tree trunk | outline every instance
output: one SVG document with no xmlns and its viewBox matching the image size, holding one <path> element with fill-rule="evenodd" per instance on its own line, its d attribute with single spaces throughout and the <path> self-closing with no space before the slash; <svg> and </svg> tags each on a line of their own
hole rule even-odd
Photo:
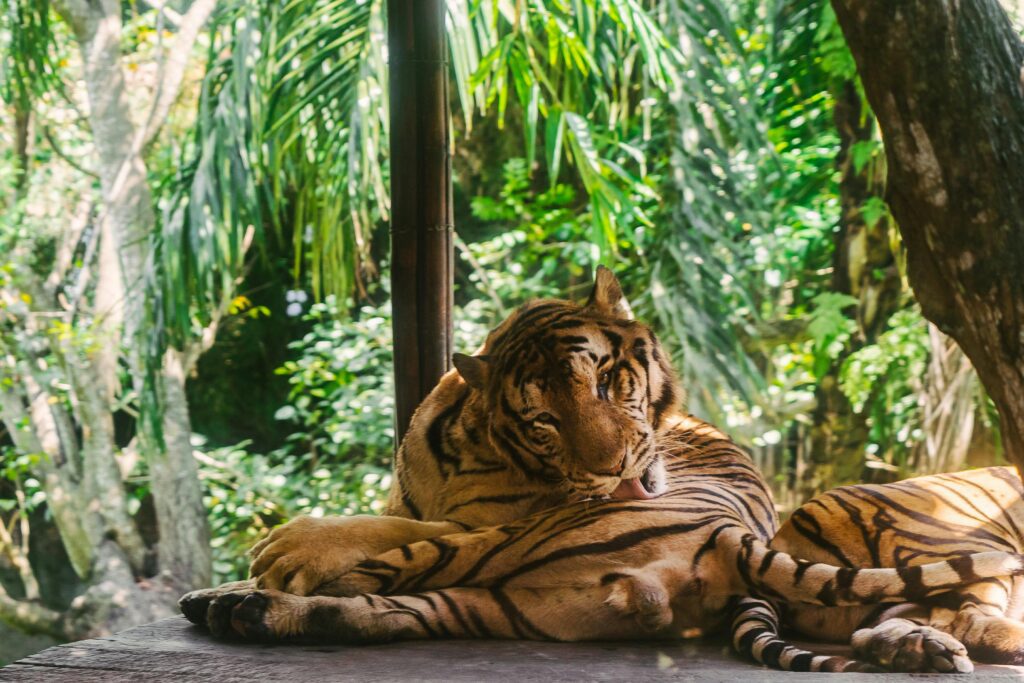
<svg viewBox="0 0 1024 683">
<path fill-rule="evenodd" d="M 169 348 L 164 357 L 161 405 L 164 411 L 162 424 L 166 455 L 151 458 L 149 463 L 160 537 L 158 553 L 161 570 L 169 572 L 187 588 L 208 585 L 212 578 L 212 556 L 209 527 L 205 512 L 197 465 L 192 455 L 191 432 L 185 388 L 186 377 L 181 353 Z M 161 495 L 155 495 L 155 489 L 160 486 Z"/>
<path fill-rule="evenodd" d="M 185 352 L 167 351 L 158 370 L 159 406 L 138 420 L 136 445 L 148 462 L 159 536 L 155 549 L 148 547 L 138 528 L 127 493 L 113 415 L 121 358 L 126 358 L 136 393 L 143 389 L 148 349 L 145 279 L 156 223 L 142 150 L 164 120 L 181 84 L 184 63 L 216 0 L 195 0 L 183 18 L 144 127 L 133 124 L 121 61 L 122 5 L 118 0 L 59 0 L 54 4 L 71 26 L 81 52 L 102 201 L 96 213 L 91 189 L 79 202 L 79 208 L 61 232 L 48 277 L 38 271 L 46 259 L 33 239 L 18 240 L 8 261 L 11 266 L 0 280 L 0 347 L 0 421 L 22 454 L 39 454 L 29 470 L 45 489 L 48 515 L 57 528 L 72 567 L 87 586 L 64 613 L 49 608 L 39 599 L 46 586 L 37 580 L 30 557 L 28 506 L 20 504 L 0 521 L 0 553 L 17 572 L 22 590 L 9 595 L 0 581 L 0 618 L 24 630 L 42 632 L 64 639 L 99 636 L 173 614 L 176 598 L 185 589 L 209 583 L 211 570 L 209 538 L 200 485 L 190 443 L 190 427 L 184 389 L 187 370 L 205 345 L 199 340 Z M 12 203 L 25 196 L 31 174 L 31 98 L 15 102 L 15 150 L 18 167 Z M 165 438 L 155 440 L 146 428 L 158 417 Z M 25 500 L 20 484 L 14 481 L 16 500 Z"/>
<path fill-rule="evenodd" d="M 833 0 L 833 5 L 883 133 L 888 161 L 888 201 L 907 248 L 909 278 L 926 317 L 960 344 L 999 410 L 1005 454 L 1017 466 L 1024 466 L 1024 102 L 1024 46 L 997 0 Z"/>
<path fill-rule="evenodd" d="M 392 227 L 392 288 L 396 401 L 396 445 L 400 441 L 416 408 L 450 366 L 453 269 L 453 225 L 445 8 L 443 0 L 388 0 L 389 41 Z"/>
<path fill-rule="evenodd" d="M 844 80 L 835 90 L 833 118 L 841 142 L 836 165 L 840 173 L 839 190 L 841 206 L 840 229 L 836 239 L 837 248 L 834 263 L 833 289 L 853 296 L 858 299 L 856 314 L 861 343 L 872 343 L 887 327 L 888 319 L 900 308 L 902 284 L 891 237 L 892 221 L 888 214 L 870 215 L 867 210 L 871 202 L 880 198 L 886 187 L 886 168 L 883 158 L 868 158 L 859 169 L 855 159 L 855 150 L 858 145 L 875 141 L 875 117 L 865 106 L 854 82 Z"/>
<path fill-rule="evenodd" d="M 89 106 L 89 120 L 98 157 L 105 218 L 109 221 L 117 248 L 125 297 L 123 308 L 123 339 L 136 392 L 140 395 L 144 389 L 149 342 L 141 330 L 145 317 L 145 278 L 151 240 L 156 224 L 142 151 L 145 135 L 139 134 L 131 117 L 119 50 L 122 36 L 121 6 L 117 0 L 82 1 L 64 0 L 60 9 L 74 31 L 82 52 Z M 157 552 L 159 568 L 171 570 L 184 589 L 208 585 L 212 571 L 208 529 L 198 476 L 188 437 L 191 431 L 184 399 L 184 377 L 174 351 L 169 351 L 162 364 L 161 391 L 163 439 L 154 438 L 144 417 L 138 421 L 139 449 L 150 466 L 150 488 L 156 505 L 159 540 Z M 207 12 L 212 3 L 204 0 L 199 9 Z"/>
</svg>

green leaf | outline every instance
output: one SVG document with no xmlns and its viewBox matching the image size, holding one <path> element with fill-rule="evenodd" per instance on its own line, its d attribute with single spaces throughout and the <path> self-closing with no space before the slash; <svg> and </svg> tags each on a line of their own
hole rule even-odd
<svg viewBox="0 0 1024 683">
<path fill-rule="evenodd" d="M 887 204 L 881 197 L 873 196 L 866 201 L 860 208 L 860 213 L 866 225 L 870 228 L 874 228 L 883 217 L 887 216 L 889 212 Z"/>
<path fill-rule="evenodd" d="M 833 339 L 840 334 L 851 330 L 854 323 L 843 311 L 858 304 L 858 299 L 845 294 L 834 292 L 826 292 L 814 297 L 813 302 L 815 307 L 811 314 L 811 321 L 808 327 L 808 331 L 815 341 L 821 343 Z"/>
<path fill-rule="evenodd" d="M 882 144 L 880 140 L 871 139 L 859 141 L 850 146 L 850 154 L 856 174 L 860 174 L 868 162 L 875 158 L 883 152 Z"/>
<path fill-rule="evenodd" d="M 297 414 L 296 408 L 290 405 L 284 405 L 275 412 L 274 417 L 277 420 L 285 421 L 294 419 Z"/>
</svg>

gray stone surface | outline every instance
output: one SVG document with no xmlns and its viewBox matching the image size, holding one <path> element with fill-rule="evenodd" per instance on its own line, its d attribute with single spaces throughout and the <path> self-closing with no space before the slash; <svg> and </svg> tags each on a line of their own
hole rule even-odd
<svg viewBox="0 0 1024 683">
<path fill-rule="evenodd" d="M 574 681 L 611 681 L 622 683 L 637 681 L 683 681 L 697 683 L 716 681 L 781 682 L 833 678 L 834 683 L 860 683 L 864 681 L 1009 681 L 1024 678 L 1024 667 L 982 667 L 972 676 L 877 675 L 859 674 L 799 674 L 771 671 L 739 660 L 722 644 L 711 642 L 654 643 L 544 643 L 513 641 L 436 641 L 360 647 L 346 646 L 268 645 L 217 642 L 182 618 L 172 618 L 103 638 L 54 647 L 0 669 L 0 681 L 64 682 L 103 681 L 202 681 L 261 683 L 265 681 L 434 681 L 448 683 L 468 681 L 513 681 L 517 683 L 554 683 Z"/>
</svg>

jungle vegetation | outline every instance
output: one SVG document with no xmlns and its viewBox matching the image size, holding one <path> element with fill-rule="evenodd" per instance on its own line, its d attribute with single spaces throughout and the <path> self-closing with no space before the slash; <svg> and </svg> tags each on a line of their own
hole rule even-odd
<svg viewBox="0 0 1024 683">
<path fill-rule="evenodd" d="M 245 574 L 245 550 L 270 528 L 294 516 L 380 511 L 390 480 L 394 408 L 388 275 L 389 203 L 387 51 L 384 0 L 4 0 L 0 25 L 0 619 L 14 629 L 60 641 L 104 634 L 172 613 L 180 592 Z M 472 352 L 494 324 L 529 296 L 583 297 L 600 262 L 616 270 L 638 316 L 650 321 L 674 356 L 692 412 L 717 423 L 747 447 L 772 483 L 781 511 L 828 487 L 1001 462 L 1024 442 L 1006 431 L 1008 395 L 1024 381 L 1023 341 L 981 313 L 1002 305 L 1010 327 L 1024 319 L 1024 279 L 1011 277 L 997 301 L 956 297 L 984 286 L 957 269 L 952 244 L 958 226 L 974 219 L 997 277 L 1024 266 L 1024 192 L 1009 173 L 993 185 L 980 162 L 959 191 L 991 185 L 987 214 L 943 211 L 928 231 L 916 223 L 915 196 L 886 194 L 887 185 L 915 170 L 892 162 L 894 140 L 913 147 L 913 124 L 885 104 L 887 92 L 947 64 L 908 27 L 901 45 L 874 45 L 878 31 L 858 22 L 840 0 L 645 0 L 447 0 L 456 220 L 456 348 Z M 1007 168 L 1021 168 L 1024 103 L 1003 103 L 1017 123 L 928 101 L 956 101 L 982 61 L 948 62 L 947 89 L 907 93 L 925 116 L 970 119 Z M 993 0 L 980 1 L 978 54 L 1019 54 L 1021 30 Z M 920 22 L 940 20 L 943 3 L 908 2 Z M 944 164 L 972 164 L 939 146 L 934 155 Z M 995 241 L 1002 225 L 1016 226 L 1016 242 Z"/>
</svg>

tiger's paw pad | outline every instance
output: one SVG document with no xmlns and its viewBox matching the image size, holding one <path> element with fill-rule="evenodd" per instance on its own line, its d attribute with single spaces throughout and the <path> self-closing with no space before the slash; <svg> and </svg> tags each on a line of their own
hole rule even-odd
<svg viewBox="0 0 1024 683">
<path fill-rule="evenodd" d="M 240 637 L 249 640 L 263 641 L 287 638 L 302 635 L 306 615 L 308 611 L 307 599 L 270 590 L 252 590 L 220 595 L 210 603 L 206 616 L 207 626 L 216 638 L 227 639 Z"/>
<path fill-rule="evenodd" d="M 922 626 L 904 619 L 890 619 L 875 627 L 854 632 L 852 643 L 856 656 L 880 665 L 891 671 L 913 673 L 970 673 L 974 668 L 964 645 L 950 635 L 929 626 Z"/>
<path fill-rule="evenodd" d="M 649 632 L 657 632 L 671 625 L 673 618 L 669 595 L 664 585 L 656 577 L 639 574 L 621 575 L 612 583 L 610 592 L 604 603 L 624 615 L 632 615 L 641 628 Z"/>
<path fill-rule="evenodd" d="M 219 595 L 210 602 L 206 614 L 206 624 L 214 638 L 225 639 L 240 635 L 232 629 L 232 612 L 234 607 L 242 602 L 246 594 L 242 592 Z"/>
<path fill-rule="evenodd" d="M 207 615 L 209 607 L 216 598 L 229 593 L 254 589 L 253 581 L 239 581 L 224 584 L 220 586 L 192 591 L 181 597 L 178 602 L 179 609 L 186 618 L 195 625 L 207 625 Z"/>
<path fill-rule="evenodd" d="M 232 609 L 231 624 L 233 629 L 248 639 L 259 640 L 267 640 L 273 635 L 270 628 L 267 617 L 271 602 L 266 595 L 260 592 L 255 592 L 247 595 Z"/>
</svg>

